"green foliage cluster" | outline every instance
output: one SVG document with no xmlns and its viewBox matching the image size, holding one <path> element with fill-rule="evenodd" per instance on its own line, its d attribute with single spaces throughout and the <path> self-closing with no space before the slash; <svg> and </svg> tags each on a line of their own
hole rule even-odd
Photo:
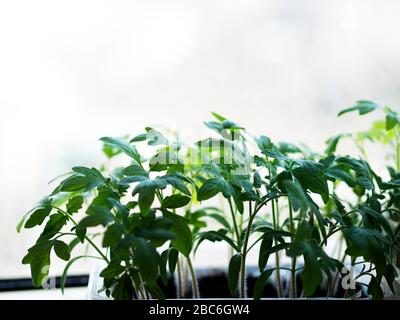
<svg viewBox="0 0 400 320">
<path fill-rule="evenodd" d="M 258 248 L 258 267 L 260 272 L 254 291 L 254 299 L 260 299 L 266 284 L 274 273 L 278 296 L 284 297 L 282 273 L 290 275 L 290 297 L 311 296 L 325 280 L 329 296 L 334 292 L 346 261 L 363 268 L 356 279 L 373 298 L 382 298 L 381 283 L 384 277 L 391 287 L 399 268 L 400 210 L 400 117 L 395 111 L 368 101 L 359 101 L 355 106 L 341 111 L 339 115 L 356 111 L 361 115 L 380 109 L 385 115 L 385 120 L 376 122 L 369 131 L 355 134 L 340 134 L 327 140 L 325 153 L 319 154 L 288 143 L 276 143 L 266 136 L 254 138 L 241 126 L 215 113 L 214 120 L 204 124 L 214 132 L 214 136 L 187 147 L 151 128 L 132 138 L 101 137 L 104 154 L 110 159 L 124 155 L 130 160 L 126 167 L 102 168 L 73 167 L 51 194 L 25 215 L 18 226 L 18 230 L 44 226 L 38 240 L 28 251 L 22 262 L 30 265 L 33 282 L 39 287 L 48 275 L 52 252 L 67 262 L 62 278 L 62 290 L 70 265 L 82 258 L 102 259 L 106 266 L 99 275 L 104 279 L 104 292 L 115 299 L 130 299 L 165 298 L 161 283 L 166 285 L 173 274 L 178 278 L 178 297 L 184 294 L 184 273 L 190 273 L 193 298 L 200 296 L 192 261 L 198 248 L 204 241 L 225 242 L 230 247 L 231 257 L 227 267 L 229 288 L 233 296 L 246 297 L 246 259 L 250 251 Z M 394 164 L 387 167 L 390 179 L 384 179 L 374 171 L 366 158 L 364 146 L 367 140 L 391 146 L 390 156 Z M 358 158 L 336 154 L 338 142 L 349 138 L 354 141 L 362 156 Z M 93 254 L 72 256 L 72 252 L 81 243 L 93 248 Z M 138 151 L 146 144 L 154 150 L 152 157 L 146 157 Z M 301 275 L 303 292 L 296 292 L 296 273 Z M 356 200 L 350 200 L 339 192 L 341 187 Z M 289 267 L 282 265 L 283 255 L 292 261 Z M 346 291 L 347 298 L 356 292 L 350 289 Z M 333 243 L 335 253 L 326 249 Z M 218 208 L 208 203 L 222 203 Z"/>
</svg>

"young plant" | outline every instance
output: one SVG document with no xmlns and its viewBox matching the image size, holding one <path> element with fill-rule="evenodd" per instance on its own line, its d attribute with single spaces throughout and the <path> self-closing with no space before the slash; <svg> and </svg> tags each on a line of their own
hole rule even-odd
<svg viewBox="0 0 400 320">
<path fill-rule="evenodd" d="M 68 177 L 62 181 L 48 197 L 26 215 L 19 224 L 18 229 L 38 227 L 47 220 L 44 228 L 35 245 L 30 248 L 22 263 L 30 265 L 34 284 L 39 287 L 48 275 L 50 262 L 50 254 L 53 249 L 59 258 L 69 261 L 63 275 L 61 285 L 64 289 L 66 275 L 72 263 L 82 258 L 94 258 L 104 260 L 107 265 L 100 275 L 104 280 L 104 289 L 107 295 L 117 299 L 147 298 L 152 297 L 161 299 L 166 298 L 157 281 L 159 277 L 165 284 L 167 280 L 167 264 L 172 273 L 175 269 L 178 252 L 189 259 L 192 248 L 192 235 L 187 220 L 172 211 L 188 204 L 191 200 L 191 192 L 188 186 L 195 188 L 191 180 L 182 174 L 183 169 L 177 155 L 180 146 L 166 144 L 159 134 L 148 128 L 149 134 L 137 136 L 129 143 L 120 139 L 105 137 L 100 140 L 104 143 L 104 152 L 111 158 L 122 153 L 130 158 L 131 164 L 126 167 L 118 168 L 109 174 L 102 173 L 95 168 L 74 167 Z M 163 145 L 149 161 L 143 158 L 132 143 L 147 140 L 149 145 Z M 71 259 L 71 251 L 79 242 L 91 245 L 97 254 L 78 256 Z M 103 227 L 102 249 L 95 242 L 94 236 L 89 232 L 99 226 Z M 75 217 L 79 211 L 85 211 L 84 218 L 78 222 Z M 164 245 L 170 247 L 160 255 L 157 249 Z M 74 237 L 69 245 L 60 239 L 66 239 Z M 161 159 L 166 155 L 174 159 Z M 177 152 L 167 152 L 173 149 Z"/>
<path fill-rule="evenodd" d="M 305 280 L 306 294 L 311 294 L 319 283 L 320 271 L 316 270 L 319 258 L 333 270 L 336 266 L 331 258 L 326 256 L 317 244 L 320 232 L 326 243 L 326 234 L 325 227 L 328 223 L 322 216 L 318 207 L 307 192 L 320 194 L 325 203 L 329 200 L 328 179 L 323 173 L 323 164 L 307 160 L 292 160 L 265 136 L 260 137 L 257 142 L 263 156 L 255 156 L 254 161 L 261 170 L 257 171 L 249 165 L 249 153 L 245 143 L 244 129 L 220 116 L 216 116 L 218 122 L 208 122 L 207 126 L 218 132 L 221 136 L 218 140 L 210 138 L 200 143 L 202 148 L 206 147 L 209 155 L 216 151 L 217 157 L 210 160 L 210 164 L 204 167 L 209 176 L 198 191 L 198 201 L 208 200 L 220 192 L 226 198 L 231 215 L 235 237 L 234 239 L 227 237 L 228 229 L 207 232 L 202 235 L 203 239 L 214 241 L 218 239 L 226 241 L 236 253 L 231 259 L 229 265 L 229 286 L 233 293 L 239 288 L 239 297 L 247 297 L 245 284 L 246 272 L 246 257 L 257 242 L 261 241 L 259 260 L 260 275 L 254 294 L 256 298 L 261 296 L 263 287 L 274 270 L 288 269 L 278 266 L 265 270 L 270 253 L 286 250 L 292 258 L 291 275 L 291 296 L 296 298 L 296 258 L 300 255 L 306 255 L 306 265 L 303 274 Z M 289 215 L 282 227 L 277 225 L 276 211 L 278 198 L 283 198 L 287 205 Z M 255 218 L 269 204 L 273 207 L 272 221 L 273 229 L 269 223 L 255 224 Z M 258 239 L 251 245 L 250 236 L 258 234 Z M 263 178 L 260 174 L 264 168 L 268 174 Z M 293 212 L 299 212 L 299 216 L 295 216 Z M 307 234 L 307 229 L 315 231 Z M 286 242 L 284 238 L 289 238 L 291 242 Z M 296 220 L 300 221 L 296 227 Z M 301 231 L 298 236 L 297 229 Z M 243 218 L 244 213 L 248 216 Z"/>
<path fill-rule="evenodd" d="M 374 122 L 369 130 L 364 132 L 358 132 L 354 134 L 340 135 L 336 137 L 351 137 L 362 154 L 366 157 L 366 153 L 365 142 L 380 143 L 389 147 L 389 153 L 386 157 L 392 161 L 393 165 L 386 166 L 391 180 L 384 182 L 383 178 L 370 169 L 376 184 L 366 190 L 373 189 L 370 194 L 361 188 L 354 188 L 353 191 L 357 195 L 358 201 L 353 207 L 364 208 L 362 202 L 368 201 L 375 212 L 376 219 L 379 219 L 384 226 L 389 239 L 386 239 L 387 245 L 385 255 L 389 262 L 386 268 L 386 279 L 393 292 L 393 282 L 397 273 L 396 269 L 400 266 L 399 252 L 400 232 L 399 220 L 399 186 L 396 182 L 399 177 L 400 163 L 400 118 L 397 112 L 388 107 L 382 107 L 375 103 L 370 101 L 358 101 L 355 106 L 346 109 L 340 112 L 339 116 L 349 112 L 357 111 L 360 115 L 364 115 L 374 111 L 380 111 L 384 114 L 385 118 Z M 376 229 L 378 228 L 366 220 L 364 212 L 362 218 L 364 224 L 371 229 Z M 377 296 L 383 296 L 379 286 L 375 285 Z M 377 283 L 380 283 L 381 275 L 376 271 Z M 339 140 L 337 139 L 334 150 Z"/>
<path fill-rule="evenodd" d="M 103 166 L 100 170 L 94 168 L 74 167 L 50 195 L 24 216 L 18 227 L 33 228 L 45 224 L 42 233 L 23 259 L 23 263 L 30 265 L 34 284 L 39 287 L 48 275 L 52 250 L 60 258 L 68 261 L 60 283 L 63 289 L 69 268 L 75 261 L 85 258 L 102 259 L 106 265 L 100 275 L 104 280 L 104 292 L 115 299 L 131 299 L 166 298 L 162 286 L 166 286 L 170 275 L 176 275 L 177 297 L 186 297 L 188 289 L 188 279 L 190 274 L 192 296 L 197 299 L 200 295 L 192 260 L 203 241 L 225 241 L 232 250 L 228 269 L 228 286 L 233 296 L 247 297 L 246 272 L 248 254 L 259 244 L 258 262 L 259 274 L 253 293 L 255 299 L 262 298 L 264 288 L 271 276 L 275 273 L 277 296 L 282 297 L 313 296 L 319 286 L 326 282 L 328 296 L 334 295 L 338 277 L 347 275 L 344 263 L 349 259 L 352 267 L 363 266 L 355 281 L 361 286 L 367 286 L 369 294 L 376 298 L 382 298 L 381 282 L 384 277 L 391 285 L 397 274 L 400 209 L 399 137 L 400 125 L 399 116 L 390 108 L 381 108 L 372 102 L 363 101 L 339 114 L 354 111 L 364 114 L 380 108 L 386 113 L 386 132 L 374 130 L 364 137 L 389 143 L 395 150 L 395 168 L 389 167 L 390 180 L 386 181 L 375 173 L 366 159 L 340 155 L 335 151 L 339 140 L 350 135 L 338 135 L 330 139 L 324 155 L 317 154 L 306 147 L 285 143 L 273 143 L 266 135 L 254 139 L 243 127 L 213 112 L 214 120 L 204 124 L 215 132 L 216 136 L 197 142 L 194 147 L 182 145 L 176 138 L 170 139 L 160 132 L 151 128 L 129 140 L 106 137 L 102 138 L 104 152 L 110 160 L 123 154 L 130 159 L 131 164 L 111 170 Z M 96 253 L 71 257 L 71 250 L 80 243 L 86 243 Z M 155 149 L 148 158 L 136 148 L 140 143 Z M 283 274 L 289 274 L 289 295 L 284 289 Z M 222 207 L 208 206 L 208 201 L 223 201 Z M 331 243 L 337 244 L 336 258 L 328 249 Z M 290 266 L 284 265 L 281 260 L 284 254 L 290 258 Z M 349 193 L 356 194 L 356 201 L 346 200 Z M 209 221 L 214 221 L 219 229 L 210 229 Z M 357 292 L 350 287 L 346 292 L 347 297 Z M 302 290 L 298 288 L 297 278 L 300 274 Z M 363 154 L 361 139 L 355 140 Z M 275 255 L 275 264 L 269 262 L 271 255 Z M 102 235 L 101 247 L 96 237 Z"/>
</svg>

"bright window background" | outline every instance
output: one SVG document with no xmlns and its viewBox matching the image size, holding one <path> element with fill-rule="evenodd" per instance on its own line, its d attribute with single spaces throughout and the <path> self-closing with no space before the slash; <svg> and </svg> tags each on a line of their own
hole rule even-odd
<svg viewBox="0 0 400 320">
<path fill-rule="evenodd" d="M 29 276 L 29 268 L 19 262 L 35 238 L 31 231 L 16 235 L 15 227 L 20 217 L 53 188 L 46 183 L 75 164 L 93 166 L 103 161 L 98 138 L 105 135 L 138 134 L 145 125 L 159 125 L 186 131 L 187 135 L 206 134 L 202 121 L 210 118 L 209 111 L 216 111 L 241 124 L 256 134 L 265 134 L 276 140 L 304 142 L 320 152 L 326 138 L 336 133 L 365 128 L 370 119 L 360 119 L 350 115 L 343 119 L 336 119 L 337 111 L 359 99 L 369 99 L 395 107 L 399 105 L 400 74 L 399 1 L 350 0 L 320 1 L 259 0 L 251 1 L 206 0 L 198 1 L 54 1 L 15 1 L 0 1 L 0 278 Z M 213 249 L 204 245 L 195 261 L 198 266 L 225 265 L 227 253 L 223 246 Z M 75 267 L 74 272 L 86 272 L 90 269 L 86 263 Z M 64 263 L 56 264 L 52 272 L 59 273 Z"/>
</svg>

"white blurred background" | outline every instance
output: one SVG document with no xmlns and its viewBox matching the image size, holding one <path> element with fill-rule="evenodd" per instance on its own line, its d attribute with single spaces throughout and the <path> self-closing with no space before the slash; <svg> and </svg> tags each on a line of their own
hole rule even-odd
<svg viewBox="0 0 400 320">
<path fill-rule="evenodd" d="M 397 108 L 400 96 L 400 2 L 395 0 L 337 0 L 333 1 L 305 0 L 298 1 L 272 0 L 130 1 L 41 1 L 0 0 L 0 279 L 29 276 L 29 268 L 20 264 L 25 251 L 35 241 L 31 231 L 16 234 L 15 226 L 22 215 L 53 188 L 46 182 L 75 165 L 97 165 L 103 161 L 98 138 L 105 135 L 117 136 L 140 133 L 146 125 L 161 125 L 193 135 L 205 132 L 202 121 L 210 119 L 210 111 L 215 111 L 239 123 L 255 134 L 266 134 L 273 139 L 305 143 L 318 151 L 323 150 L 325 139 L 334 134 L 365 128 L 373 116 L 363 119 L 349 115 L 342 119 L 335 117 L 338 111 L 359 99 L 368 99 Z M 222 246 L 211 253 L 205 245 L 196 261 L 196 265 L 225 265 L 226 251 Z M 81 263 L 73 272 L 88 272 L 88 266 Z M 65 263 L 58 263 L 52 272 L 58 274 Z"/>
</svg>

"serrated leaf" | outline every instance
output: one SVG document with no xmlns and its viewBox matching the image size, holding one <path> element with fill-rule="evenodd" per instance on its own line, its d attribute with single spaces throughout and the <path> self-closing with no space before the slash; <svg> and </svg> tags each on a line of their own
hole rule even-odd
<svg viewBox="0 0 400 320">
<path fill-rule="evenodd" d="M 93 227 L 101 225 L 105 226 L 113 221 L 114 221 L 114 217 L 110 210 L 106 208 L 97 206 L 93 206 L 92 209 L 91 214 L 85 217 L 79 222 L 78 226 L 81 228 Z"/>
<path fill-rule="evenodd" d="M 224 241 L 228 243 L 235 251 L 239 252 L 240 250 L 236 244 L 230 237 L 226 236 L 227 230 L 221 229 L 217 231 L 212 230 L 204 232 L 199 235 L 199 240 L 196 245 L 195 250 L 195 252 L 203 240 L 207 240 L 212 242 L 219 241 Z"/>
<path fill-rule="evenodd" d="M 198 191 L 197 196 L 198 201 L 203 201 L 209 199 L 213 197 L 220 192 L 219 183 L 219 178 L 213 178 L 204 182 L 203 184 Z"/>
<path fill-rule="evenodd" d="M 343 169 L 339 167 L 335 168 L 331 168 L 324 171 L 324 174 L 329 177 L 335 179 L 345 182 L 346 184 L 352 188 L 354 188 L 356 185 L 356 181 L 353 176 L 352 176 Z"/>
<path fill-rule="evenodd" d="M 83 196 L 79 195 L 74 197 L 69 200 L 66 206 L 67 210 L 68 213 L 71 214 L 78 212 L 82 207 L 84 199 Z"/>
<path fill-rule="evenodd" d="M 107 278 L 111 279 L 116 278 L 122 273 L 124 272 L 125 268 L 122 266 L 121 266 L 119 262 L 115 262 L 111 261 L 107 266 L 107 267 L 102 270 L 100 274 L 100 277 Z"/>
<path fill-rule="evenodd" d="M 65 226 L 68 220 L 68 217 L 63 214 L 64 213 L 58 212 L 57 213 L 50 215 L 49 219 L 47 222 L 43 231 L 39 237 L 37 241 L 39 242 L 43 240 L 52 238 L 55 235 Z"/>
<path fill-rule="evenodd" d="M 380 184 L 380 188 L 383 190 L 394 189 L 400 188 L 400 179 L 396 179 L 385 182 L 384 182 Z"/>
<path fill-rule="evenodd" d="M 103 247 L 108 247 L 116 245 L 121 240 L 123 233 L 123 226 L 119 224 L 115 223 L 116 224 L 109 225 L 104 233 L 104 235 L 102 243 Z"/>
<path fill-rule="evenodd" d="M 286 180 L 282 181 L 282 187 L 283 185 L 289 194 L 289 196 L 293 198 L 293 199 L 299 206 L 303 211 L 306 211 L 308 207 L 308 203 L 307 198 L 303 190 L 300 185 L 296 182 L 291 180 Z"/>
<path fill-rule="evenodd" d="M 220 192 L 222 192 L 223 196 L 227 198 L 233 195 L 234 193 L 233 187 L 222 177 L 216 177 L 205 181 L 198 191 L 197 198 L 199 201 L 203 201 L 213 197 L 214 196 Z"/>
<path fill-rule="evenodd" d="M 32 228 L 38 225 L 41 225 L 45 219 L 47 217 L 50 215 L 52 208 L 51 206 L 47 206 L 47 207 L 38 208 L 31 213 L 29 217 L 24 226 L 26 228 Z"/>
<path fill-rule="evenodd" d="M 176 214 L 163 210 L 163 214 L 165 218 L 170 219 L 173 223 L 171 230 L 175 235 L 177 237 L 171 241 L 171 245 L 185 256 L 188 257 L 192 249 L 193 242 L 192 238 L 192 234 L 190 229 L 188 225 L 188 221 L 184 218 Z"/>
<path fill-rule="evenodd" d="M 386 264 L 386 260 L 384 252 L 384 247 L 385 239 L 378 231 L 365 228 L 358 227 L 352 226 L 352 227 L 344 229 L 343 232 L 347 245 L 346 254 L 352 257 L 357 257 L 362 256 L 367 261 L 372 261 L 376 266 L 378 270 L 384 268 Z"/>
<path fill-rule="evenodd" d="M 85 189 L 90 185 L 90 181 L 87 177 L 79 175 L 72 175 L 72 176 L 63 181 L 60 188 L 60 191 L 65 192 L 70 192 L 79 191 Z"/>
<path fill-rule="evenodd" d="M 25 264 L 30 264 L 32 280 L 35 287 L 40 287 L 48 275 L 49 274 L 50 260 L 50 253 L 53 246 L 54 241 L 43 241 L 36 244 L 28 250 L 27 255 L 23 258 L 22 263 Z"/>
<path fill-rule="evenodd" d="M 125 141 L 121 139 L 109 137 L 102 137 L 100 140 L 107 145 L 112 147 L 123 152 L 134 160 L 138 163 L 141 163 L 141 159 L 140 155 L 134 146 L 131 145 Z"/>
<path fill-rule="evenodd" d="M 360 212 L 363 218 L 363 225 L 368 228 L 380 230 L 381 230 L 382 227 L 390 237 L 393 238 L 393 232 L 391 227 L 389 223 L 386 219 L 381 213 L 377 212 L 371 208 L 364 204 L 360 204 L 358 207 L 358 212 Z"/>
<path fill-rule="evenodd" d="M 70 259 L 70 248 L 67 244 L 62 241 L 58 240 L 57 239 L 54 243 L 54 250 L 56 254 L 59 258 L 64 260 L 67 261 Z"/>
<path fill-rule="evenodd" d="M 147 185 L 142 188 L 138 199 L 139 206 L 142 213 L 143 214 L 147 214 L 151 206 L 154 201 L 155 195 L 155 189 L 153 186 Z"/>
<path fill-rule="evenodd" d="M 139 197 L 138 201 L 140 209 L 143 214 L 147 214 L 153 202 L 155 197 L 156 189 L 162 190 L 167 186 L 167 182 L 163 179 L 158 177 L 154 179 L 147 179 L 141 182 L 134 188 L 132 192 L 132 197 L 139 193 Z"/>
<path fill-rule="evenodd" d="M 117 284 L 116 285 L 112 291 L 112 297 L 116 300 L 131 300 L 133 299 L 134 289 L 132 281 L 129 275 L 125 273 L 121 278 L 117 280 Z"/>
<path fill-rule="evenodd" d="M 322 168 L 320 164 L 312 161 L 306 160 L 299 160 L 295 162 L 300 166 L 292 170 L 292 173 L 303 186 L 313 192 L 321 195 L 322 198 L 325 203 L 329 200 L 329 191 L 327 182 L 326 178 L 322 173 L 321 168 Z"/>
<path fill-rule="evenodd" d="M 135 257 L 135 263 L 138 267 L 141 276 L 144 282 L 151 284 L 156 282 L 158 276 L 158 272 L 160 261 L 160 257 L 155 248 L 143 239 L 139 238 L 136 240 Z"/>
<path fill-rule="evenodd" d="M 146 171 L 141 166 L 137 165 L 130 165 L 122 170 L 122 174 L 126 176 L 141 176 L 148 177 L 148 175 Z"/>
<path fill-rule="evenodd" d="M 162 207 L 165 208 L 178 208 L 186 206 L 191 200 L 191 198 L 189 197 L 177 194 L 169 196 L 168 196 L 163 199 L 162 203 Z"/>
<path fill-rule="evenodd" d="M 182 179 L 183 178 L 176 175 L 165 175 L 160 178 L 164 180 L 176 189 L 180 191 L 188 196 L 191 196 L 191 194 L 189 190 L 185 184 L 183 183 Z"/>
</svg>

